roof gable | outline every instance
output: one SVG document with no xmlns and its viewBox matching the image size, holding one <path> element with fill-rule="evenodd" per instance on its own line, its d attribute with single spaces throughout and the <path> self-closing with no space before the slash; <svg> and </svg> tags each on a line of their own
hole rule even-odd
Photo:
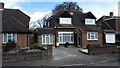
<svg viewBox="0 0 120 68">
<path fill-rule="evenodd" d="M 66 11 L 65 11 L 58 17 L 73 17 Z"/>
<path fill-rule="evenodd" d="M 90 12 L 89 12 L 85 14 L 84 15 L 83 19 L 87 18 L 96 19 L 96 17 Z"/>
<path fill-rule="evenodd" d="M 29 26 L 30 17 L 29 16 L 25 14 L 21 11 L 18 9 L 7 9 L 5 8 L 2 12 L 2 19 L 3 21 L 13 16 L 14 17 L 18 20 L 24 25 L 28 28 Z"/>
</svg>

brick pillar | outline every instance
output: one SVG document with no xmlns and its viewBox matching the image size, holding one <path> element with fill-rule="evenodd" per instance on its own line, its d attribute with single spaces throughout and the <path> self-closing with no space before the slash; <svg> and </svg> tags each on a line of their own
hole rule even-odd
<svg viewBox="0 0 120 68">
<path fill-rule="evenodd" d="M 53 50 L 52 49 L 52 45 L 47 45 L 47 50 L 49 59 L 50 58 L 52 58 L 52 54 Z"/>
</svg>

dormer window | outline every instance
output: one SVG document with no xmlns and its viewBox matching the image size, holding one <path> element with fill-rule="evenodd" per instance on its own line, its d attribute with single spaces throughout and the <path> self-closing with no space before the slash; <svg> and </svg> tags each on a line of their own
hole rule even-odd
<svg viewBox="0 0 120 68">
<path fill-rule="evenodd" d="M 70 18 L 59 18 L 60 22 L 60 24 L 71 24 L 71 20 L 73 19 Z"/>
<path fill-rule="evenodd" d="M 95 19 L 86 18 L 85 20 L 85 24 L 88 25 L 95 25 Z"/>
</svg>

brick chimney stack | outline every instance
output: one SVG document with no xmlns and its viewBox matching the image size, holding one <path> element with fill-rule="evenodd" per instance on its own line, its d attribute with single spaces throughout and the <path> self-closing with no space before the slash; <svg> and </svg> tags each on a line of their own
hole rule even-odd
<svg viewBox="0 0 120 68">
<path fill-rule="evenodd" d="M 113 17 L 114 13 L 112 12 L 110 12 L 110 17 Z"/>
<path fill-rule="evenodd" d="M 0 9 L 4 9 L 4 3 L 0 2 Z"/>
</svg>

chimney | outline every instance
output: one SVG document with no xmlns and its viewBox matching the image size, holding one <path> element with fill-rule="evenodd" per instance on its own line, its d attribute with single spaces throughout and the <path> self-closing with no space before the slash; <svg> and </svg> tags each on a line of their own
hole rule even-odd
<svg viewBox="0 0 120 68">
<path fill-rule="evenodd" d="M 110 13 L 110 17 L 113 17 L 113 14 L 115 13 L 111 12 Z"/>
<path fill-rule="evenodd" d="M 4 7 L 4 3 L 0 2 L 0 9 L 3 9 Z"/>
</svg>

